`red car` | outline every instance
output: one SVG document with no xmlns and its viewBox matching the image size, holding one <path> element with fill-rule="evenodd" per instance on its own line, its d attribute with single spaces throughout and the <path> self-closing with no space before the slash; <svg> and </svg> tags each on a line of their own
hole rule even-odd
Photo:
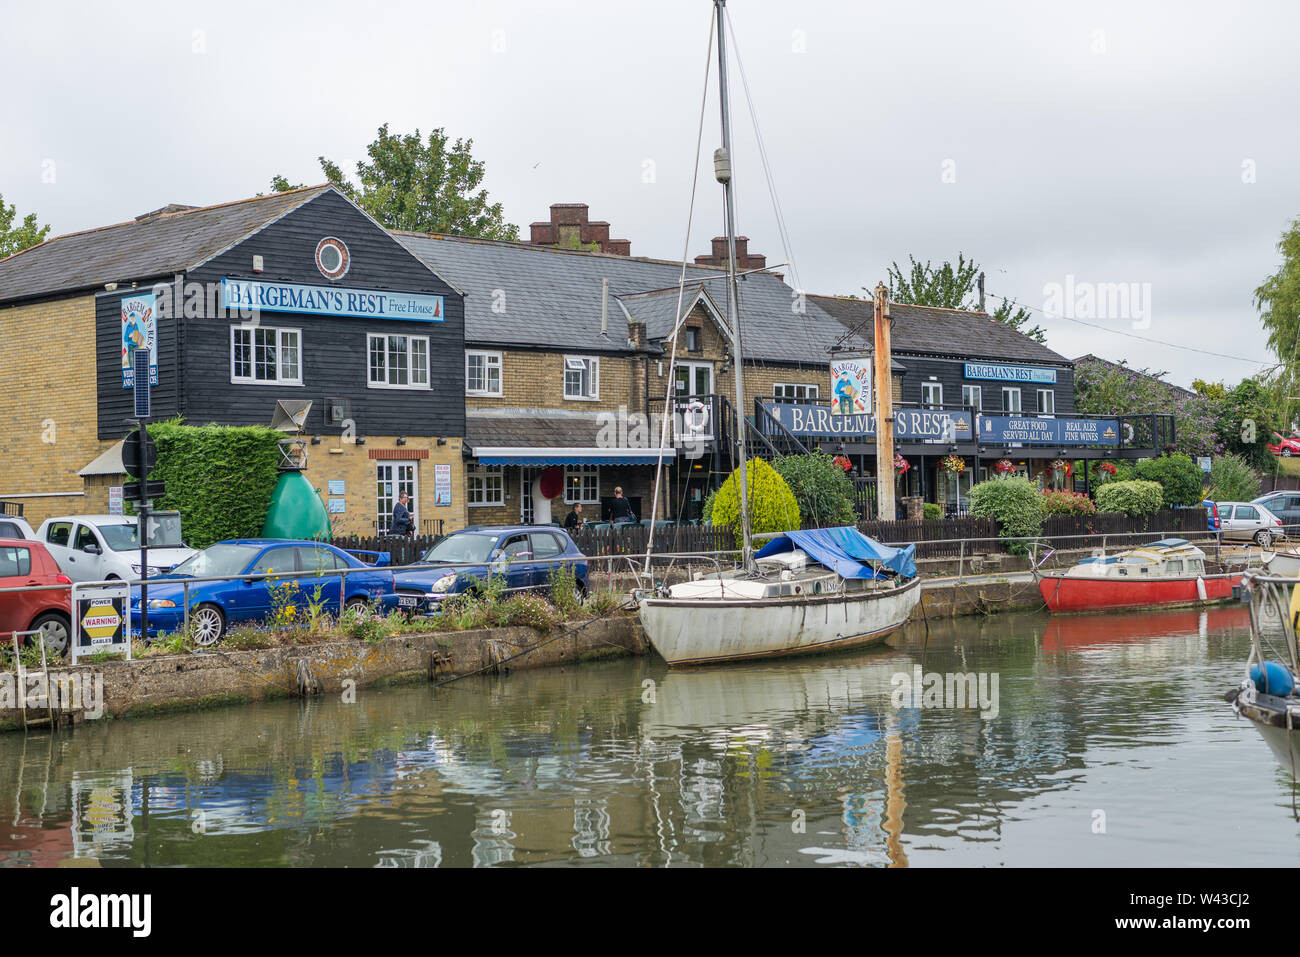
<svg viewBox="0 0 1300 957">
<path fill-rule="evenodd" d="M 1275 456 L 1288 457 L 1300 455 L 1300 440 L 1285 437 L 1274 431 L 1273 436 L 1273 443 L 1266 445 L 1268 452 Z"/>
<path fill-rule="evenodd" d="M 70 590 L 35 590 L 23 592 L 0 592 L 0 642 L 12 648 L 12 632 L 40 630 L 45 640 L 47 651 L 56 655 L 63 655 L 68 648 L 70 632 Z M 42 543 L 31 540 L 0 538 L 0 589 L 42 585 L 71 584 L 71 579 L 61 573 L 56 563 Z"/>
</svg>

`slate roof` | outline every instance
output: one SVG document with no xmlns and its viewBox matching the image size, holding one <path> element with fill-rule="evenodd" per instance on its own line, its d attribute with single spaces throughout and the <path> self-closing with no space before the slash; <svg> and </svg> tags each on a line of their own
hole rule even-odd
<svg viewBox="0 0 1300 957">
<path fill-rule="evenodd" d="M 207 207 L 162 212 L 133 221 L 59 236 L 0 260 L 0 302 L 101 286 L 107 283 L 167 275 L 193 267 L 333 187 L 327 185 L 306 188 Z"/>
<path fill-rule="evenodd" d="M 483 447 L 512 448 L 521 447 L 582 448 L 597 448 L 597 435 L 600 429 L 596 413 L 573 413 L 558 410 L 549 412 L 535 409 L 497 409 L 485 410 L 467 409 L 465 445 L 471 449 Z"/>
<path fill-rule="evenodd" d="M 981 312 L 920 306 L 890 302 L 890 312 L 894 322 L 890 346 L 895 353 L 962 356 L 1059 364 L 1068 364 L 1070 360 L 1042 344 Z M 818 295 L 808 297 L 824 311 L 835 317 L 845 330 L 853 330 L 870 346 L 874 339 L 873 300 Z"/>
<path fill-rule="evenodd" d="M 395 236 L 437 272 L 465 291 L 466 344 L 611 351 L 628 350 L 626 322 L 615 299 L 623 301 L 635 319 L 646 315 L 662 331 L 670 327 L 681 270 L 681 263 L 505 242 L 394 231 Z M 826 313 L 809 302 L 803 315 L 794 312 L 795 292 L 775 273 L 752 273 L 740 278 L 740 308 L 746 360 L 819 364 L 829 362 L 828 347 L 844 334 L 844 328 Z M 725 299 L 725 268 L 687 265 L 687 281 L 705 287 L 721 311 Z M 609 279 L 608 335 L 600 336 L 602 279 Z M 672 294 L 635 300 L 636 295 L 655 292 Z"/>
</svg>

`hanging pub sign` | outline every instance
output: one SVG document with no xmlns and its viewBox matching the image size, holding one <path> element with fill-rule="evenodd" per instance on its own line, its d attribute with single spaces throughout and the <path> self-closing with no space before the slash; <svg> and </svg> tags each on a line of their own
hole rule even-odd
<svg viewBox="0 0 1300 957">
<path fill-rule="evenodd" d="M 981 415 L 979 423 L 979 442 L 996 444 L 1017 443 L 1031 443 L 1065 445 L 1095 445 L 1118 446 L 1118 420 L 1112 420 L 991 416 Z"/>
<path fill-rule="evenodd" d="M 795 435 L 820 436 L 869 437 L 876 435 L 876 415 L 867 413 L 843 415 L 834 413 L 827 406 L 801 403 L 764 403 L 766 409 L 786 430 Z M 894 435 L 896 439 L 919 441 L 927 439 L 955 442 L 971 441 L 973 434 L 972 414 L 967 411 L 952 411 L 929 409 L 894 409 Z"/>
<path fill-rule="evenodd" d="M 871 388 L 874 373 L 870 362 L 859 359 L 840 359 L 831 361 L 830 368 L 831 380 L 832 414 L 841 415 L 863 414 L 869 411 Z"/>
<path fill-rule="evenodd" d="M 156 296 L 152 293 L 134 293 L 121 299 L 121 367 L 123 388 L 134 388 L 133 354 L 136 349 L 148 349 L 150 357 L 149 368 L 150 386 L 158 386 L 158 376 L 156 338 L 156 323 L 157 313 Z"/>
<path fill-rule="evenodd" d="M 328 316 L 374 318 L 436 322 L 444 322 L 444 300 L 442 296 L 320 286 L 292 283 L 222 278 L 222 305 L 229 309 L 295 313 Z"/>
</svg>

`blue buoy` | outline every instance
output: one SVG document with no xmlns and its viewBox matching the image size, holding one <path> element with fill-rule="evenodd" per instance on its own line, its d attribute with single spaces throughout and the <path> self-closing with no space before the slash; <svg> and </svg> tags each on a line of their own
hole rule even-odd
<svg viewBox="0 0 1300 957">
<path fill-rule="evenodd" d="M 1258 692 L 1284 697 L 1288 696 L 1295 687 L 1294 678 L 1289 670 L 1281 664 L 1273 662 L 1251 665 L 1250 677 Z"/>
</svg>

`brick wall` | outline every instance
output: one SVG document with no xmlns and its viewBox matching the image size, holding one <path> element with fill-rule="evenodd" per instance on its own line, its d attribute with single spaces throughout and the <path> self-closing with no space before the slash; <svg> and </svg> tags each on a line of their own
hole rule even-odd
<svg viewBox="0 0 1300 957">
<path fill-rule="evenodd" d="M 26 519 L 34 526 L 54 515 L 107 509 L 107 489 L 88 500 L 79 471 L 114 443 L 97 439 L 95 328 L 95 297 L 86 295 L 27 305 L 0 307 L 0 341 L 4 344 L 6 359 L 0 366 L 0 414 L 5 426 L 0 432 L 0 498 L 24 502 Z"/>
<path fill-rule="evenodd" d="M 640 410 L 644 405 L 644 392 L 640 377 L 641 358 L 608 354 L 596 354 L 599 359 L 598 399 L 592 400 L 564 399 L 564 357 L 590 355 L 578 348 L 568 351 L 539 351 L 482 349 L 467 347 L 472 351 L 500 352 L 502 356 L 502 395 L 498 397 L 466 395 L 466 408 L 545 408 L 584 412 L 617 411 L 623 405 L 630 411 Z M 625 324 L 620 320 L 616 323 L 611 321 L 612 334 L 622 335 Z"/>
</svg>

